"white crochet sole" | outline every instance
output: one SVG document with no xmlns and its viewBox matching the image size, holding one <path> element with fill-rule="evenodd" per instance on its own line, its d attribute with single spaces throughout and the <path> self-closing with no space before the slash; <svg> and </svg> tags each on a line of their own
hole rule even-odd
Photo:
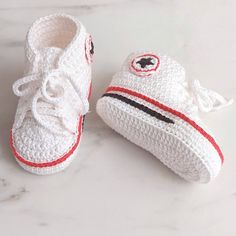
<svg viewBox="0 0 236 236">
<path fill-rule="evenodd" d="M 174 115 L 155 107 L 155 111 L 156 111 L 174 120 L 175 124 L 169 124 L 155 118 L 134 107 L 131 106 L 117 99 L 109 97 L 102 97 L 97 104 L 97 112 L 108 125 L 116 131 L 132 142 L 150 152 L 176 173 L 188 181 L 207 183 L 213 178 L 217 176 L 221 168 L 222 163 L 218 153 L 210 142 L 201 134 L 189 124 Z M 131 96 L 126 96 L 125 96 L 136 100 Z"/>
</svg>

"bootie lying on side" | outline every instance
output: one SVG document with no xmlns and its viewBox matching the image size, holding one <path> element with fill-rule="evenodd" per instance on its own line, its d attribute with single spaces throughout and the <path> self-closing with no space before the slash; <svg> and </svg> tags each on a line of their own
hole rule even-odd
<svg viewBox="0 0 236 236">
<path fill-rule="evenodd" d="M 15 157 L 18 163 L 25 169 L 33 173 L 42 175 L 51 174 L 65 169 L 71 162 L 74 158 L 80 142 L 84 115 L 88 112 L 89 108 L 88 98 L 90 93 L 91 85 L 91 67 L 93 48 L 91 37 L 86 31 L 85 27 L 75 18 L 67 15 L 55 14 L 38 19 L 29 30 L 26 41 L 26 63 L 25 76 L 14 83 L 13 88 L 14 93 L 20 97 L 11 134 L 10 143 Z"/>
<path fill-rule="evenodd" d="M 167 56 L 149 52 L 142 51 L 133 53 L 127 58 L 119 72 L 115 74 L 111 83 L 102 97 L 97 101 L 97 112 L 101 117 L 109 126 L 132 142 L 136 144 L 150 152 L 176 173 L 188 181 L 192 181 L 206 183 L 218 175 L 222 165 L 224 158 L 221 150 L 215 139 L 202 122 L 199 117 L 199 111 L 207 112 L 219 109 L 232 103 L 232 100 L 227 100 L 217 93 L 202 87 L 197 80 L 187 83 L 185 79 L 185 70 L 181 65 Z"/>
</svg>

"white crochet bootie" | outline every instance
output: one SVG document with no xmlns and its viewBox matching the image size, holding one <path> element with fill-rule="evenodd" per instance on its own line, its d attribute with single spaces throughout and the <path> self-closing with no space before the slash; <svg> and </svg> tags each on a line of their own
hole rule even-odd
<svg viewBox="0 0 236 236">
<path fill-rule="evenodd" d="M 75 156 L 75 152 L 78 148 L 81 137 L 83 120 L 83 116 L 88 112 L 89 108 L 88 98 L 91 91 L 91 66 L 93 50 L 93 45 L 91 38 L 82 24 L 75 18 L 67 15 L 55 14 L 38 19 L 29 30 L 26 41 L 26 57 L 25 76 L 17 81 L 13 84 L 13 90 L 16 95 L 20 97 L 15 117 L 15 121 L 12 129 L 10 143 L 17 161 L 23 168 L 33 173 L 42 175 L 55 173 L 66 168 Z"/>
<path fill-rule="evenodd" d="M 232 100 L 228 101 L 217 93 L 206 89 L 200 86 L 199 81 L 194 81 L 190 84 L 186 83 L 185 78 L 185 71 L 182 66 L 167 56 L 144 51 L 131 54 L 122 66 L 121 71 L 116 74 L 106 92 L 99 100 L 97 104 L 97 112 L 108 125 L 134 143 L 149 151 L 175 172 L 187 180 L 201 182 L 208 182 L 219 173 L 223 160 L 223 155 L 218 145 L 215 140 L 204 127 L 198 116 L 199 110 L 208 112 L 230 104 Z"/>
</svg>

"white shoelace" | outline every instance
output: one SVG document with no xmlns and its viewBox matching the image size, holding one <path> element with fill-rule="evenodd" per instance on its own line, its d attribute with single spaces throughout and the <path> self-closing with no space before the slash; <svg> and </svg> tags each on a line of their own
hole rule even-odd
<svg viewBox="0 0 236 236">
<path fill-rule="evenodd" d="M 13 91 L 16 95 L 20 97 L 30 95 L 32 94 L 33 98 L 28 105 L 22 103 L 20 123 L 22 123 L 27 111 L 31 111 L 32 115 L 39 124 L 54 133 L 59 134 L 63 134 L 67 133 L 61 130 L 63 129 L 58 128 L 49 121 L 43 116 L 53 116 L 59 118 L 67 131 L 74 133 L 66 124 L 66 122 L 62 122 L 66 119 L 64 112 L 56 109 L 56 105 L 62 101 L 64 97 L 64 89 L 59 83 L 55 88 L 50 88 L 50 80 L 53 78 L 57 78 L 62 77 L 68 80 L 72 86 L 81 101 L 82 106 L 81 115 L 83 115 L 87 113 L 89 109 L 89 105 L 88 100 L 86 96 L 75 84 L 70 73 L 60 69 L 53 69 L 48 72 L 44 73 L 38 73 L 34 74 L 18 79 L 13 85 Z M 40 99 L 43 100 L 46 104 L 40 107 L 40 113 L 37 106 Z M 51 94 L 53 90 L 54 92 L 52 97 L 48 92 L 49 87 L 51 90 Z M 50 106 L 45 106 L 47 103 Z M 54 91 L 57 90 L 57 93 Z M 22 88 L 26 87 L 25 89 Z"/>
<path fill-rule="evenodd" d="M 190 82 L 188 87 L 186 82 L 182 84 L 181 85 L 181 93 L 185 102 L 187 102 L 188 106 L 192 111 L 196 111 L 198 110 L 202 112 L 209 112 L 218 110 L 222 108 L 230 105 L 233 103 L 233 99 L 227 99 L 221 95 L 216 92 L 206 88 L 202 87 L 199 81 L 197 80 L 193 80 L 195 81 Z"/>
<path fill-rule="evenodd" d="M 201 86 L 200 82 L 197 80 L 195 80 L 191 83 L 190 88 L 191 86 L 191 91 L 194 97 L 194 99 L 196 103 L 199 108 L 199 110 L 203 112 L 207 112 L 216 111 L 220 109 L 228 106 L 232 104 L 233 103 L 233 99 L 227 99 L 221 95 L 214 91 L 208 89 Z"/>
</svg>

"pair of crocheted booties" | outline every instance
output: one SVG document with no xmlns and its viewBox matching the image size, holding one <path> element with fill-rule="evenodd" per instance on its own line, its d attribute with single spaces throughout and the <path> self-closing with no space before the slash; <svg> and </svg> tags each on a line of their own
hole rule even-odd
<svg viewBox="0 0 236 236">
<path fill-rule="evenodd" d="M 190 83 L 185 82 L 185 72 L 182 66 L 167 56 L 145 51 L 139 51 L 131 54 L 124 63 L 120 71 L 114 77 L 106 92 L 97 102 L 97 112 L 108 125 L 126 138 L 150 152 L 176 173 L 187 180 L 199 182 L 208 182 L 219 173 L 223 160 L 223 155 L 214 138 L 204 126 L 199 118 L 199 110 L 208 112 L 230 104 L 232 100 L 227 100 L 217 93 L 202 87 L 197 80 Z M 58 14 L 38 19 L 32 26 L 27 36 L 26 45 L 26 65 L 25 76 L 14 83 L 13 88 L 15 94 L 20 97 L 11 134 L 11 145 L 17 162 L 25 169 L 33 173 L 42 175 L 55 173 L 66 168 L 76 155 L 81 137 L 83 120 L 89 109 L 88 99 L 91 93 L 91 65 L 94 49 L 91 37 L 80 22 L 72 16 Z"/>
</svg>

